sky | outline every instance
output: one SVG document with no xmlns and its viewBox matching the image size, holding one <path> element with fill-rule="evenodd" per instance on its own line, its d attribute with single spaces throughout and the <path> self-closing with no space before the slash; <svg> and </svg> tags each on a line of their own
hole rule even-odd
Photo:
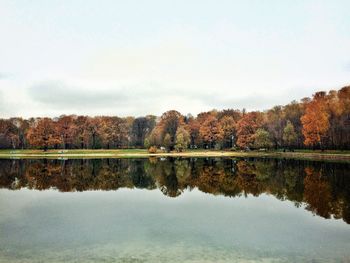
<svg viewBox="0 0 350 263">
<path fill-rule="evenodd" d="M 45 116 L 54 117 L 64 114 L 138 116 L 150 114 L 159 115 L 167 110 L 175 109 L 184 114 L 226 108 L 254 110 L 264 110 L 312 95 L 315 91 L 337 89 L 350 84 L 350 0 L 311 1 L 307 0 L 172 0 L 121 0 L 80 0 L 20 0 L 0 0 L 0 118 L 17 116 L 26 118 Z"/>
</svg>

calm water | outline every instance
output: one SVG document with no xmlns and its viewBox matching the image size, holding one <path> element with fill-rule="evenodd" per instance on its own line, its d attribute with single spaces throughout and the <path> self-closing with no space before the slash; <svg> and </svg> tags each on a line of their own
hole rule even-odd
<svg viewBox="0 0 350 263">
<path fill-rule="evenodd" d="M 298 262 L 350 262 L 350 164 L 264 159 L 189 159 L 107 159 L 85 160 L 0 160 L 0 262 Z"/>
</svg>

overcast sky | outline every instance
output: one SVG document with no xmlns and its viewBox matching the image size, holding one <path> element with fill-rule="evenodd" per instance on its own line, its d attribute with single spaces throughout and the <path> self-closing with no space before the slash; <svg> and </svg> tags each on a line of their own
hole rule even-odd
<svg viewBox="0 0 350 263">
<path fill-rule="evenodd" d="M 185 114 L 190 112 L 194 114 L 215 108 L 241 108 L 263 110 L 278 104 L 282 104 L 311 95 L 318 90 L 338 89 L 350 83 L 350 1 L 262 0 L 211 0 L 157 0 L 122 1 L 52 0 L 32 1 L 0 0 L 0 117 L 21 116 L 57 116 L 64 114 L 138 116 L 152 113 L 158 115 L 167 110 L 176 109 Z"/>
</svg>

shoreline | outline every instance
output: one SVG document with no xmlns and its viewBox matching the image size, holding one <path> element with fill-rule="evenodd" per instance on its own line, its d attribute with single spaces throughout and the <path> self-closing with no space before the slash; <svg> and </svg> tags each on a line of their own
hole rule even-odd
<svg viewBox="0 0 350 263">
<path fill-rule="evenodd" d="M 320 152 L 316 151 L 304 152 L 300 151 L 292 152 L 278 152 L 280 151 L 262 152 L 255 151 L 247 152 L 220 151 L 210 150 L 212 151 L 201 150 L 191 150 L 183 152 L 157 153 L 149 153 L 145 150 L 141 149 L 117 149 L 115 150 L 50 150 L 46 152 L 38 150 L 0 150 L 0 159 L 48 159 L 57 158 L 61 159 L 80 158 L 138 158 L 161 157 L 203 157 L 201 158 L 210 157 L 238 157 L 246 158 L 250 157 L 263 158 L 275 158 L 298 159 L 302 159 L 320 161 L 335 161 L 350 162 L 350 153 L 348 152 L 340 153 L 342 152 Z"/>
</svg>

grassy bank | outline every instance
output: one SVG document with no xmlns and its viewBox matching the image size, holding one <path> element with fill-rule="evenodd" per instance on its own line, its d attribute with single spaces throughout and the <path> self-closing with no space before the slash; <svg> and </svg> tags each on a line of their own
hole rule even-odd
<svg viewBox="0 0 350 263">
<path fill-rule="evenodd" d="M 0 158 L 6 159 L 11 158 L 91 158 L 123 158 L 144 157 L 144 158 L 153 156 L 158 157 L 235 157 L 261 157 L 282 158 L 303 159 L 329 161 L 343 161 L 350 162 L 350 151 L 327 151 L 323 152 L 319 151 L 306 151 L 306 150 L 291 152 L 283 152 L 279 151 L 261 152 L 255 151 L 247 152 L 243 152 L 204 150 L 190 150 L 180 153 L 177 152 L 149 154 L 145 149 L 119 149 L 107 150 L 103 149 L 101 150 L 50 150 L 45 152 L 41 150 L 0 150 Z"/>
</svg>

